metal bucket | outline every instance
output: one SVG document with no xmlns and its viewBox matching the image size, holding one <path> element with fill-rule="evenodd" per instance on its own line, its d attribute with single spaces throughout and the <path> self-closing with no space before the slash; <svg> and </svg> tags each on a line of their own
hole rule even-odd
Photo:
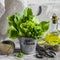
<svg viewBox="0 0 60 60">
<path fill-rule="evenodd" d="M 35 52 L 36 46 L 36 40 L 35 40 L 31 38 L 27 38 L 21 37 L 23 38 L 19 38 L 20 46 L 21 51 L 26 54 L 31 54 Z"/>
</svg>

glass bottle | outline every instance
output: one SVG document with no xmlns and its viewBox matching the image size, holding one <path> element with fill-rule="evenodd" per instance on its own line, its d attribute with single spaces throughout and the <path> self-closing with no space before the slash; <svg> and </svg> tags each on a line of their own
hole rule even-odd
<svg viewBox="0 0 60 60">
<path fill-rule="evenodd" d="M 50 20 L 52 20 L 51 31 L 52 32 L 49 32 L 46 36 L 46 40 L 49 44 L 54 45 L 60 44 L 60 39 L 58 29 L 58 19 L 55 13 L 52 15 L 52 19 Z"/>
</svg>

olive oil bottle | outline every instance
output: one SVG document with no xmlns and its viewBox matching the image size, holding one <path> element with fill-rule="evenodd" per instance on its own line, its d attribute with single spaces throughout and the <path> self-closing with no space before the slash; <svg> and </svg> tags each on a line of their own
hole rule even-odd
<svg viewBox="0 0 60 60">
<path fill-rule="evenodd" d="M 51 20 L 52 20 L 52 24 L 51 28 L 52 28 L 50 33 L 47 34 L 45 39 L 47 43 L 52 44 L 50 45 L 55 45 L 60 44 L 60 38 L 58 30 L 58 23 L 57 25 L 58 19 L 55 13 L 54 13 Z"/>
</svg>

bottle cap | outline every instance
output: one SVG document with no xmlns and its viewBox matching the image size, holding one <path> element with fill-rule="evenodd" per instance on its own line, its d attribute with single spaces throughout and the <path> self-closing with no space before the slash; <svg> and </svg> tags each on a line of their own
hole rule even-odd
<svg viewBox="0 0 60 60">
<path fill-rule="evenodd" d="M 55 13 L 53 13 L 52 18 L 53 25 L 54 24 L 58 23 L 57 22 L 57 17 Z"/>
</svg>

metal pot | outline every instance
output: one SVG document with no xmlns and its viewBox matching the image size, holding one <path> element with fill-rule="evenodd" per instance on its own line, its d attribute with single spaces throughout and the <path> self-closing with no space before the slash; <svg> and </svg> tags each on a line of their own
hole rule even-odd
<svg viewBox="0 0 60 60">
<path fill-rule="evenodd" d="M 33 38 L 29 38 L 21 37 L 23 38 L 18 38 L 20 43 L 20 48 L 23 53 L 28 54 L 34 53 L 36 48 L 36 40 L 32 39 Z"/>
</svg>

